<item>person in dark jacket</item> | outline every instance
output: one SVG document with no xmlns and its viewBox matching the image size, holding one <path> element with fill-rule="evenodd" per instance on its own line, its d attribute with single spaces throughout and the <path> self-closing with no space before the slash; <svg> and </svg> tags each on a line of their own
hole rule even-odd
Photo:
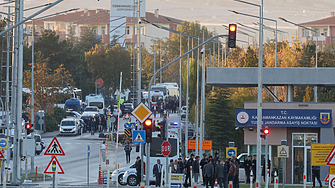
<svg viewBox="0 0 335 188">
<path fill-rule="evenodd" d="M 234 182 L 233 188 L 239 188 L 239 175 L 240 161 L 234 156 L 233 155 L 232 160 L 234 163 L 236 168 Z"/>
<path fill-rule="evenodd" d="M 136 161 L 135 166 L 137 174 L 136 178 L 137 184 L 135 185 L 139 185 L 141 181 L 141 160 L 139 156 L 136 158 Z"/>
<path fill-rule="evenodd" d="M 250 183 L 250 173 L 252 164 L 251 160 L 251 156 L 248 156 L 246 161 L 244 161 L 244 165 L 246 178 L 246 182 L 247 184 Z"/>
<path fill-rule="evenodd" d="M 184 187 L 187 187 L 191 185 L 191 180 L 192 182 L 190 172 L 190 167 L 192 166 L 194 159 L 194 154 L 191 154 L 191 155 L 187 162 L 186 163 L 185 167 L 186 171 L 185 183 Z M 189 185 L 187 182 L 189 179 Z"/>
<path fill-rule="evenodd" d="M 215 177 L 217 178 L 217 182 L 218 182 L 220 188 L 222 188 L 225 171 L 224 164 L 223 162 L 220 162 L 220 164 L 216 165 L 215 170 Z"/>
<path fill-rule="evenodd" d="M 266 167 L 265 161 L 265 157 L 264 155 L 264 159 L 262 171 L 262 175 L 264 179 L 265 182 L 266 180 L 266 169 L 265 171 Z M 267 169 L 270 169 L 271 167 L 271 162 L 269 158 L 268 161 Z"/>
<path fill-rule="evenodd" d="M 211 188 L 214 188 L 214 184 L 213 181 L 214 183 L 213 179 L 215 178 L 214 169 L 213 164 L 212 166 L 212 162 L 210 159 L 207 164 L 204 167 L 204 176 L 206 177 L 206 181 L 205 182 L 206 188 L 208 188 L 208 184 L 210 184 Z"/>
<path fill-rule="evenodd" d="M 227 158 L 223 158 L 224 166 L 224 173 L 223 184 L 224 188 L 228 188 L 228 174 L 230 165 L 228 160 Z"/>
<path fill-rule="evenodd" d="M 130 155 L 132 148 L 129 144 L 129 142 L 124 148 L 126 155 L 126 162 L 127 164 L 130 163 Z"/>
<path fill-rule="evenodd" d="M 196 156 L 194 161 L 192 165 L 193 170 L 194 182 L 198 183 L 198 179 L 200 171 L 198 170 L 200 170 L 199 167 L 200 167 L 199 163 L 200 157 L 198 156 Z"/>
<path fill-rule="evenodd" d="M 255 155 L 253 155 L 252 166 L 253 178 L 254 182 L 253 180 L 254 184 L 256 181 L 255 182 L 256 178 L 256 167 L 257 163 L 256 165 L 257 160 L 257 156 Z"/>
<path fill-rule="evenodd" d="M 204 175 L 204 166 L 208 163 L 207 156 L 204 152 L 203 157 L 203 158 L 200 162 L 200 164 L 202 172 L 203 180 L 203 184 L 201 185 L 205 185 L 204 182 L 205 184 L 205 179 L 206 177 Z"/>
<path fill-rule="evenodd" d="M 185 165 L 184 164 L 182 160 L 182 158 L 178 158 L 177 171 L 177 173 L 183 174 L 184 172 Z"/>
<path fill-rule="evenodd" d="M 320 179 L 320 166 L 312 166 L 312 174 L 313 184 L 313 188 L 315 188 L 315 179 L 316 177 L 319 182 L 320 186 L 320 188 L 322 187 L 322 183 Z"/>
<path fill-rule="evenodd" d="M 155 183 L 156 187 L 160 187 L 161 183 L 161 178 L 162 168 L 162 164 L 160 164 L 160 159 L 157 159 L 157 164 L 154 165 L 153 170 L 153 177 L 157 178 L 156 179 Z"/>
</svg>

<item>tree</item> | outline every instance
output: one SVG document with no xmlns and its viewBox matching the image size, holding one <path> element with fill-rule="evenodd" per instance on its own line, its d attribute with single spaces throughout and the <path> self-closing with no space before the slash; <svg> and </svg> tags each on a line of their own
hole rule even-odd
<svg viewBox="0 0 335 188">
<path fill-rule="evenodd" d="M 91 51 L 89 50 L 97 45 L 100 45 L 102 41 L 101 42 L 101 38 L 97 38 L 96 34 L 94 34 L 93 29 L 94 28 L 87 27 L 83 27 L 82 33 L 81 34 L 80 39 L 78 43 L 78 47 L 79 45 L 81 49 L 86 52 Z"/>
<path fill-rule="evenodd" d="M 47 113 L 51 113 L 54 106 L 54 104 L 60 103 L 64 101 L 64 98 L 69 98 L 69 94 L 70 92 L 67 84 L 72 82 L 71 76 L 67 70 L 61 65 L 53 71 L 47 67 L 47 59 L 43 59 L 41 53 L 39 52 L 37 57 L 39 57 L 35 63 L 34 78 L 34 103 L 35 109 L 42 109 Z M 23 87 L 27 88 L 31 88 L 31 70 L 29 69 L 24 72 Z M 27 99 L 31 100 L 30 95 Z"/>
<path fill-rule="evenodd" d="M 126 88 L 130 87 L 131 79 L 131 58 L 129 52 L 125 49 L 118 45 L 115 46 L 109 49 L 105 49 L 102 45 L 96 45 L 94 49 L 93 47 L 90 51 L 85 53 L 85 59 L 88 65 L 88 69 L 92 74 L 95 78 L 100 78 L 104 80 L 104 85 L 106 89 L 108 94 L 114 93 L 119 86 L 120 78 L 120 72 L 124 73 L 123 74 L 122 87 Z"/>
<path fill-rule="evenodd" d="M 234 140 L 234 117 L 233 106 L 230 105 L 230 95 L 227 89 L 218 88 L 209 93 L 207 100 L 208 100 L 208 104 L 206 107 L 205 131 L 205 138 L 213 141 L 213 150 L 221 150 L 228 146 L 229 141 Z"/>
</svg>

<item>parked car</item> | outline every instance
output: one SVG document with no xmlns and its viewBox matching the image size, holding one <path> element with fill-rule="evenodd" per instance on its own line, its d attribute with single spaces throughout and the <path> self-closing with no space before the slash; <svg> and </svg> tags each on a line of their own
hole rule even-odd
<svg viewBox="0 0 335 188">
<path fill-rule="evenodd" d="M 99 114 L 100 112 L 98 107 L 94 106 L 87 106 L 84 110 L 84 112 L 95 112 Z"/>
<path fill-rule="evenodd" d="M 82 128 L 80 124 L 80 120 L 79 119 L 71 118 L 64 118 L 59 125 L 59 134 L 60 136 L 65 135 L 79 135 L 81 132 L 81 128 Z"/>
<path fill-rule="evenodd" d="M 129 113 L 129 116 L 132 111 L 133 111 L 134 107 L 133 109 L 133 104 L 131 103 L 125 103 L 121 105 L 121 107 L 122 115 L 126 115 L 124 114 Z"/>
<path fill-rule="evenodd" d="M 123 180 L 123 176 L 126 171 L 130 169 L 135 169 L 136 172 L 135 165 L 136 164 L 133 164 L 127 167 L 121 168 L 118 170 L 118 174 L 117 175 L 117 170 L 114 170 L 111 176 L 112 182 L 116 182 L 117 178 L 118 179 L 118 183 L 121 185 L 125 185 L 128 183 L 124 183 Z"/>
</svg>

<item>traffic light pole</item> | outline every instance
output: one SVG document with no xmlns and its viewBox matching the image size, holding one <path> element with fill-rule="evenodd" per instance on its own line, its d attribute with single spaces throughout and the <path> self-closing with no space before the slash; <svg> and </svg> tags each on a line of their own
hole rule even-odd
<svg viewBox="0 0 335 188">
<path fill-rule="evenodd" d="M 165 175 L 166 180 L 165 187 L 168 187 L 169 184 L 168 179 L 169 179 L 168 176 L 168 171 L 169 173 L 168 169 L 169 159 L 168 161 L 168 156 L 166 156 L 166 160 L 165 171 L 166 174 Z M 165 127 L 165 136 L 167 142 L 168 140 L 168 133 L 166 121 L 167 123 L 168 121 L 166 118 L 164 129 Z"/>
<path fill-rule="evenodd" d="M 269 182 L 268 173 L 268 169 L 269 165 L 268 160 L 268 135 L 266 135 L 265 138 L 266 142 L 265 147 L 265 168 L 264 166 L 265 170 L 265 174 L 264 172 L 265 180 L 265 188 L 268 188 L 268 182 L 269 184 L 268 180 Z"/>
</svg>

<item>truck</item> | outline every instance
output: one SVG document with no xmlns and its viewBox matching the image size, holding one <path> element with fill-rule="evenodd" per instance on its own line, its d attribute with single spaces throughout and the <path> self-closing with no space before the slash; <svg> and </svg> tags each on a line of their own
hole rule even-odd
<svg viewBox="0 0 335 188">
<path fill-rule="evenodd" d="M 86 96 L 85 101 L 88 106 L 95 106 L 99 108 L 99 112 L 100 114 L 104 114 L 105 104 L 104 99 L 102 95 L 94 94 L 88 94 L 90 95 Z"/>
</svg>

